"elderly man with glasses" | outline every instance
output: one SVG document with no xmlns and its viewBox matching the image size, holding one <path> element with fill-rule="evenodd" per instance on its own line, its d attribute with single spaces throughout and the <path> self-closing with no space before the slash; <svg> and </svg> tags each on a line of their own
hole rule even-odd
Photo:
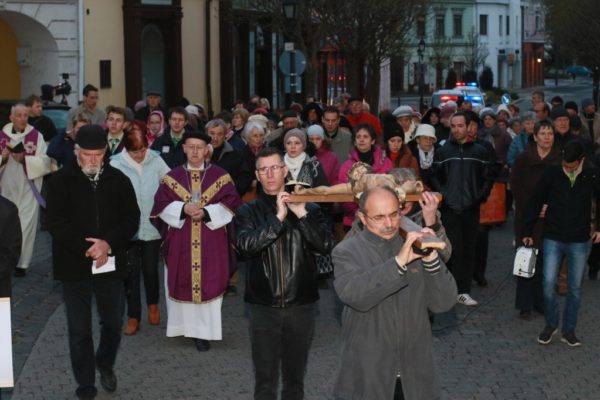
<svg viewBox="0 0 600 400">
<path fill-rule="evenodd" d="M 388 187 L 375 187 L 364 192 L 360 198 L 358 216 L 365 228 L 357 234 L 341 243 L 333 250 L 333 260 L 335 268 L 335 289 L 344 305 L 342 321 L 341 353 L 342 357 L 334 393 L 337 399 L 367 398 L 372 399 L 440 399 L 440 389 L 434 373 L 432 349 L 432 337 L 428 311 L 441 312 L 448 310 L 456 303 L 457 295 L 456 283 L 436 251 L 424 255 L 413 250 L 412 244 L 425 236 L 434 234 L 430 228 L 424 228 L 419 232 L 410 232 L 404 241 L 399 233 L 402 212 L 396 193 Z"/>
</svg>

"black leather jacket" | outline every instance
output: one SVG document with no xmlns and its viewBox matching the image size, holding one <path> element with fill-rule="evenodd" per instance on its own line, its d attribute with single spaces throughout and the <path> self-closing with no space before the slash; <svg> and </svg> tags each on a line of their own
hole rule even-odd
<svg viewBox="0 0 600 400">
<path fill-rule="evenodd" d="M 332 250 L 334 242 L 333 236 L 318 205 L 311 203 L 306 203 L 307 216 L 299 220 L 290 210 L 282 223 L 276 216 L 276 207 L 273 197 L 263 193 L 255 200 L 237 209 L 236 225 L 238 250 L 246 259 L 247 270 L 246 277 L 245 302 L 276 307 L 286 307 L 313 303 L 319 299 L 317 283 L 317 268 L 315 260 L 315 254 L 327 254 Z"/>
<path fill-rule="evenodd" d="M 494 170 L 488 150 L 480 144 L 473 142 L 468 142 L 461 144 L 451 138 L 440 148 L 435 151 L 433 167 L 434 171 L 431 181 L 433 188 L 441 193 L 443 197 L 442 210 L 448 210 L 457 213 L 478 208 L 480 204 L 486 200 L 490 193 L 494 178 Z"/>
</svg>

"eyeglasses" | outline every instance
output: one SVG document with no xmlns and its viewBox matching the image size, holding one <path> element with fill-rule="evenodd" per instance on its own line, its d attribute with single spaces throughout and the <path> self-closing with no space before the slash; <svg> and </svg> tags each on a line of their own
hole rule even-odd
<svg viewBox="0 0 600 400">
<path fill-rule="evenodd" d="M 207 148 L 205 147 L 207 146 L 195 145 L 185 145 L 185 148 L 189 150 L 190 151 L 202 151 Z"/>
<path fill-rule="evenodd" d="M 393 220 L 397 219 L 400 215 L 400 210 L 397 210 L 387 215 L 383 214 L 376 215 L 372 217 L 365 213 L 363 213 L 366 217 L 370 219 L 377 224 L 383 223 L 384 222 L 388 219 Z"/>
<path fill-rule="evenodd" d="M 273 166 L 269 166 L 258 168 L 257 169 L 258 173 L 261 175 L 266 175 L 269 171 L 273 173 L 275 173 L 279 171 L 281 169 L 285 167 L 285 165 L 271 165 Z"/>
</svg>

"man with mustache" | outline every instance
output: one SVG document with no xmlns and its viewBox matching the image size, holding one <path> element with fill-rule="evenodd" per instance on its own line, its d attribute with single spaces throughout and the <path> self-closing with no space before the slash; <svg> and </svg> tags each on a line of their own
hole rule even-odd
<svg viewBox="0 0 600 400">
<path fill-rule="evenodd" d="M 335 388 L 336 399 L 370 398 L 375 400 L 404 399 L 440 399 L 440 391 L 433 367 L 431 328 L 427 311 L 440 312 L 448 310 L 456 303 L 457 291 L 454 279 L 435 251 L 425 256 L 414 251 L 412 245 L 415 241 L 433 233 L 431 229 L 425 228 L 419 232 L 410 232 L 404 241 L 399 234 L 401 214 L 399 201 L 394 191 L 387 187 L 377 187 L 364 192 L 360 199 L 358 216 L 366 229 L 339 244 L 332 253 L 335 270 L 334 287 L 344 305 L 342 321 L 342 361 Z"/>
<path fill-rule="evenodd" d="M 106 132 L 98 125 L 85 125 L 79 129 L 75 141 L 75 161 L 58 171 L 49 182 L 46 223 L 53 240 L 52 247 L 54 279 L 61 281 L 66 312 L 70 355 L 74 376 L 78 386 L 75 393 L 79 399 L 94 399 L 97 394 L 95 383 L 97 369 L 100 374 L 100 383 L 106 392 L 114 392 L 117 388 L 117 379 L 113 369 L 120 341 L 125 299 L 125 288 L 124 281 L 127 276 L 126 250 L 139 225 L 140 213 L 131 181 L 123 173 L 104 161 L 108 146 Z M 94 350 L 92 315 L 92 300 L 94 296 L 100 322 L 100 338 L 97 350 Z"/>
</svg>

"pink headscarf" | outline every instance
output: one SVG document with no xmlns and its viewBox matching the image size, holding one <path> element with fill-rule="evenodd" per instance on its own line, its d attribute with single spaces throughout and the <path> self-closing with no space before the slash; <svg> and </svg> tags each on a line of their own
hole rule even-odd
<svg viewBox="0 0 600 400">
<path fill-rule="evenodd" d="M 162 111 L 158 110 L 155 110 L 150 113 L 147 120 L 147 137 L 150 144 L 158 137 L 162 135 L 163 134 L 166 127 L 166 122 Z M 161 127 L 159 132 L 155 135 L 151 132 L 150 127 L 150 119 L 153 115 L 157 115 L 160 117 L 161 121 Z"/>
</svg>

